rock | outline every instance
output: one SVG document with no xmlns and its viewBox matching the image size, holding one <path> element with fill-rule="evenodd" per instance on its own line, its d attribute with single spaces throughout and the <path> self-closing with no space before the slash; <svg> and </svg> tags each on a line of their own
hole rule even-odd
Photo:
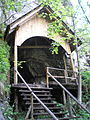
<svg viewBox="0 0 90 120">
<path fill-rule="evenodd" d="M 0 83 L 0 99 L 3 99 L 4 97 L 4 85 L 1 81 Z"/>
<path fill-rule="evenodd" d="M 0 111 L 0 120 L 5 120 L 5 119 L 1 110 Z"/>
<path fill-rule="evenodd" d="M 0 100 L 0 120 L 5 120 L 4 115 L 3 117 L 3 112 L 1 108 L 4 106 L 2 102 Z"/>
<path fill-rule="evenodd" d="M 56 55 L 57 54 L 51 54 L 50 50 L 48 49 L 42 49 L 44 48 L 40 49 L 35 48 L 31 49 L 23 49 L 23 53 L 20 49 L 19 53 L 20 51 L 20 60 L 25 60 L 26 62 L 22 64 L 22 69 L 19 70 L 21 74 L 27 83 L 32 83 L 41 84 L 39 83 L 44 82 L 45 84 L 46 72 L 46 67 L 57 67 L 55 68 L 59 67 L 60 69 L 64 69 L 63 55 L 62 48 L 60 52 L 60 53 Z M 60 75 L 58 76 L 62 75 L 62 71 L 49 70 L 51 71 L 49 72 L 53 75 L 57 76 Z M 41 43 L 44 45 L 44 43 L 43 42 L 46 42 L 44 41 L 39 41 L 40 39 L 38 41 L 39 43 L 37 44 L 41 45 Z M 31 42 L 29 44 L 28 42 L 28 46 L 30 44 L 31 46 Z"/>
<path fill-rule="evenodd" d="M 89 111 L 90 109 L 90 102 L 89 100 L 86 104 L 86 107 Z"/>
</svg>

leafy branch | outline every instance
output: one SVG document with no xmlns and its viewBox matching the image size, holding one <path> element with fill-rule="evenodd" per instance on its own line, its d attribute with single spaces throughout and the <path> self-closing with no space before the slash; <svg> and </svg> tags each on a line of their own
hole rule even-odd
<svg viewBox="0 0 90 120">
<path fill-rule="evenodd" d="M 78 0 L 78 2 L 83 12 L 88 23 L 90 24 L 90 21 L 87 15 L 86 14 L 86 13 L 82 5 L 81 4 L 80 0 Z"/>
</svg>

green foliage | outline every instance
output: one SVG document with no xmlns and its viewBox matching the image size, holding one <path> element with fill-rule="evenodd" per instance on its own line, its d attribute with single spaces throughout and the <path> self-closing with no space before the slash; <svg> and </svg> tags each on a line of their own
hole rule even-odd
<svg viewBox="0 0 90 120">
<path fill-rule="evenodd" d="M 5 96 L 8 96 L 10 89 L 10 87 L 9 82 L 7 78 L 8 78 L 8 73 L 10 68 L 9 57 L 9 49 L 10 49 L 6 42 L 5 42 L 2 40 L 0 40 L 0 82 L 2 82 L 3 83 L 5 87 L 4 86 Z"/>
<path fill-rule="evenodd" d="M 79 118 L 77 119 L 79 120 L 90 120 L 90 115 L 83 110 L 78 109 L 77 112 L 77 116 L 81 117 Z"/>
<path fill-rule="evenodd" d="M 4 109 L 4 116 L 6 120 L 14 120 L 13 117 L 15 114 L 16 116 L 16 112 L 13 112 L 13 107 L 12 107 L 7 103 Z"/>
<path fill-rule="evenodd" d="M 0 30 L 1 28 L 4 33 L 4 30 L 7 24 L 10 19 L 13 20 L 11 18 L 15 19 L 14 18 L 14 14 L 16 14 L 16 13 L 21 11 L 22 9 L 24 0 L 0 0 L 0 12 L 1 10 L 0 14 L 0 18 L 1 16 L 0 21 Z"/>
<path fill-rule="evenodd" d="M 1 109 L 5 112 L 4 113 L 5 120 L 16 120 L 14 119 L 20 120 L 24 120 L 25 116 L 25 113 L 21 112 L 15 112 L 13 106 L 10 106 L 8 102 L 6 102 L 5 105 L 6 106 Z"/>
<path fill-rule="evenodd" d="M 12 10 L 13 11 L 17 10 L 17 11 L 21 10 L 22 5 L 22 1 L 24 0 L 19 1 L 17 0 L 3 0 L 3 2 L 0 0 L 1 5 L 4 5 L 5 8 L 4 9 L 6 14 L 7 12 Z"/>
<path fill-rule="evenodd" d="M 90 71 L 85 71 L 80 74 L 82 74 L 83 84 L 86 88 L 87 86 L 87 88 L 90 93 Z"/>
<path fill-rule="evenodd" d="M 62 24 L 62 22 L 63 20 L 66 24 L 67 22 L 68 27 L 72 29 L 72 31 L 76 31 L 75 35 L 79 37 L 82 42 L 82 48 L 81 50 L 82 54 L 86 54 L 85 53 L 90 46 L 89 47 L 90 43 L 90 28 L 86 21 L 86 20 L 82 12 L 81 13 L 81 8 L 79 4 L 74 6 L 70 3 L 73 1 L 67 0 L 68 1 L 64 0 L 37 0 L 39 3 L 43 3 L 43 7 L 44 5 L 48 6 L 49 5 L 53 11 L 53 13 L 49 14 L 49 17 L 47 14 L 43 14 L 44 18 L 48 16 L 49 18 L 49 19 L 53 22 L 49 24 L 48 29 L 48 34 L 50 38 L 54 39 L 58 34 L 62 36 L 60 39 L 62 40 L 66 40 L 69 41 L 73 39 L 74 41 L 73 45 L 76 45 L 78 41 L 74 40 L 75 38 L 75 36 L 71 34 L 66 30 Z M 90 3 L 88 1 L 87 6 L 89 6 L 90 8 Z M 82 3 L 84 2 L 81 0 L 81 4 Z M 74 21 L 75 25 L 73 23 Z M 58 52 L 57 50 L 56 54 Z M 53 53 L 55 53 L 54 51 Z M 69 23 L 71 24 L 68 24 Z"/>
<path fill-rule="evenodd" d="M 84 103 L 87 104 L 90 99 L 90 92 L 83 91 L 83 98 L 82 98 Z M 89 104 L 90 104 L 90 103 L 89 102 Z"/>
<path fill-rule="evenodd" d="M 26 62 L 27 61 L 18 61 L 18 67 L 23 68 L 22 65 L 22 64 Z"/>
<path fill-rule="evenodd" d="M 73 109 L 73 113 L 76 113 L 72 116 L 74 116 L 74 115 L 78 117 L 79 118 L 70 119 L 73 120 L 90 120 L 90 115 L 79 106 L 76 104 L 75 103 L 72 107 Z M 68 113 L 68 112 L 67 111 L 67 113 Z"/>
<path fill-rule="evenodd" d="M 66 2 L 62 0 L 54 0 L 56 1 L 50 0 L 39 0 L 41 1 L 37 0 L 41 3 L 43 3 L 43 6 L 48 6 L 48 4 L 51 8 L 53 12 L 48 15 L 47 13 L 42 13 L 42 16 L 45 18 L 47 18 L 51 21 L 48 26 L 48 36 L 53 39 L 55 39 L 55 37 L 59 35 L 61 36 L 60 39 L 60 40 L 56 40 L 60 43 L 53 42 L 52 45 L 51 49 L 50 49 L 52 52 L 52 54 L 58 54 L 58 48 L 60 45 L 61 40 L 62 42 L 62 44 L 64 40 L 69 41 L 73 38 L 75 37 L 70 33 L 69 32 L 65 27 L 63 24 L 63 22 L 66 22 L 67 20 L 67 18 L 71 18 L 74 13 L 74 11 L 71 5 L 69 5 L 69 0 Z M 65 3 L 67 4 L 65 7 Z"/>
<path fill-rule="evenodd" d="M 81 73 L 82 75 L 82 77 L 85 82 L 90 84 L 89 81 L 90 83 L 90 71 L 85 71 Z"/>
<path fill-rule="evenodd" d="M 9 70 L 10 66 L 9 61 L 9 48 L 6 42 L 5 42 L 1 40 L 0 41 L 0 81 L 4 83 L 6 82 L 7 78 L 7 74 Z"/>
<path fill-rule="evenodd" d="M 52 53 L 53 54 L 58 54 L 58 47 L 61 45 L 57 42 L 52 42 L 50 50 Z"/>
<path fill-rule="evenodd" d="M 83 96 L 82 99 L 83 97 L 83 101 L 86 105 L 87 103 L 90 99 L 90 71 L 85 71 L 81 73 L 82 75 L 82 80 L 84 88 L 83 92 Z"/>
<path fill-rule="evenodd" d="M 7 11 L 5 12 L 12 10 L 12 11 L 16 9 L 19 10 L 21 7 L 21 1 L 16 0 L 18 1 L 14 0 L 16 1 L 8 0 L 3 0 L 4 5 Z"/>
</svg>

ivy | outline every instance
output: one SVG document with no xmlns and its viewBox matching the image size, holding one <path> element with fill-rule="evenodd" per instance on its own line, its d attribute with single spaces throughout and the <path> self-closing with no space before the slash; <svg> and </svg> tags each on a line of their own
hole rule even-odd
<svg viewBox="0 0 90 120">
<path fill-rule="evenodd" d="M 6 107 L 2 107 L 2 109 L 4 113 L 5 120 L 26 120 L 24 119 L 25 117 L 25 113 L 21 112 L 16 112 L 12 110 L 14 110 L 14 106 L 10 106 L 8 102 L 6 101 L 4 106 Z"/>
<path fill-rule="evenodd" d="M 57 42 L 52 42 L 50 50 L 52 53 L 53 54 L 58 54 L 58 47 L 61 45 Z"/>
<path fill-rule="evenodd" d="M 61 40 L 63 44 L 63 41 L 69 41 L 73 39 L 74 39 L 74 35 L 73 35 L 70 33 L 69 32 L 63 24 L 63 22 L 66 22 L 67 20 L 67 18 L 69 18 L 73 16 L 74 12 L 73 7 L 71 5 L 67 4 L 67 6 L 63 5 L 65 4 L 64 2 L 66 1 L 58 0 L 54 0 L 56 1 L 50 0 L 38 0 L 38 2 L 43 3 L 43 6 L 48 6 L 48 4 L 51 8 L 53 12 L 49 13 L 49 15 L 46 13 L 42 13 L 42 16 L 45 18 L 49 17 L 47 18 L 51 21 L 48 26 L 48 37 L 53 38 L 51 39 L 55 39 L 55 37 L 59 35 L 62 36 L 59 38 L 61 39 L 57 41 L 59 42 L 60 41 L 61 43 Z M 52 54 L 58 54 L 58 47 L 60 46 L 60 42 L 59 45 L 55 43 L 52 43 L 52 48 L 50 49 L 52 52 Z M 69 2 L 70 1 L 66 2 L 69 3 Z"/>
</svg>

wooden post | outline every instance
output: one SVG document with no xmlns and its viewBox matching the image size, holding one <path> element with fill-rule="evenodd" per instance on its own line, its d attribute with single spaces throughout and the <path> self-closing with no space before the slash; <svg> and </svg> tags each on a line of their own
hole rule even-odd
<svg viewBox="0 0 90 120">
<path fill-rule="evenodd" d="M 71 118 L 73 116 L 72 112 L 71 103 L 70 99 L 71 99 L 69 95 L 67 93 L 67 102 L 69 103 L 67 103 L 69 115 Z"/>
<path fill-rule="evenodd" d="M 17 72 L 16 74 L 15 70 L 17 70 L 17 51 L 16 38 L 15 39 L 14 50 L 14 84 L 17 84 L 18 83 Z M 14 110 L 18 112 L 18 95 L 16 90 L 15 92 L 15 101 L 14 99 L 15 103 L 15 109 L 17 110 Z"/>
<path fill-rule="evenodd" d="M 48 89 L 49 87 L 49 81 L 48 72 L 49 70 L 47 66 L 46 71 L 46 85 Z"/>
<path fill-rule="evenodd" d="M 74 71 L 75 71 L 74 65 L 71 53 L 69 56 L 70 56 L 70 60 L 73 72 Z"/>
<path fill-rule="evenodd" d="M 20 111 L 18 109 L 18 97 L 17 90 L 15 90 L 15 101 L 14 99 L 15 103 L 15 112 L 16 112 Z"/>
<path fill-rule="evenodd" d="M 76 77 L 75 81 L 76 85 L 78 85 L 77 76 L 74 65 L 72 57 L 72 55 L 70 55 L 70 59 L 72 67 L 73 72 L 73 76 L 72 77 L 74 76 L 75 79 Z M 75 71 L 75 72 L 74 73 L 74 71 Z"/>
<path fill-rule="evenodd" d="M 78 99 L 81 104 L 82 102 L 82 81 L 80 73 L 80 72 L 79 70 L 79 74 L 78 87 Z"/>
<path fill-rule="evenodd" d="M 65 54 L 63 57 L 65 69 L 64 71 L 65 79 L 66 84 L 68 82 L 67 79 L 68 74 L 67 71 L 67 67 L 66 63 Z"/>
<path fill-rule="evenodd" d="M 64 105 L 66 105 L 66 97 L 64 89 L 63 92 L 63 99 L 64 103 L 63 101 Z"/>
<path fill-rule="evenodd" d="M 65 82 L 68 83 L 67 78 L 67 72 L 68 71 L 64 70 Z"/>
<path fill-rule="evenodd" d="M 28 119 L 31 111 L 31 105 L 30 105 L 27 113 L 25 119 L 26 120 Z"/>
<path fill-rule="evenodd" d="M 79 77 L 78 81 L 79 85 L 78 83 L 78 99 L 81 104 L 82 102 L 82 81 L 80 71 L 80 64 L 79 59 L 80 57 L 78 47 L 79 47 L 78 44 L 79 46 L 79 41 L 77 37 L 76 31 L 75 20 L 74 21 L 75 17 L 76 16 L 71 17 L 74 18 L 72 20 L 74 32 L 74 36 L 76 44 L 76 51 L 77 57 L 78 71 L 78 79 Z"/>
<path fill-rule="evenodd" d="M 33 96 L 31 92 L 31 119 L 33 119 Z"/>
<path fill-rule="evenodd" d="M 76 78 L 75 81 L 76 79 L 75 83 L 76 81 L 76 85 L 78 85 L 78 76 L 76 72 L 72 73 L 74 74 L 74 78 Z"/>
<path fill-rule="evenodd" d="M 16 74 L 15 70 L 17 70 L 17 46 L 15 41 L 14 51 L 14 84 L 17 84 L 18 83 L 17 72 Z"/>
</svg>

